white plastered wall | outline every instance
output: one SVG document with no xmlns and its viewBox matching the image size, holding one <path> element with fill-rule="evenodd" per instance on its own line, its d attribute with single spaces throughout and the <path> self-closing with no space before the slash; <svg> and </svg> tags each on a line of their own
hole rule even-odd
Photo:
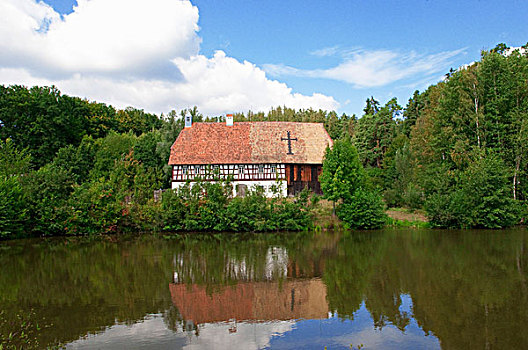
<svg viewBox="0 0 528 350">
<path fill-rule="evenodd" d="M 272 198 L 273 194 L 271 190 L 271 186 L 277 185 L 277 180 L 243 180 L 241 181 L 232 181 L 233 189 L 233 196 L 236 196 L 236 191 L 237 185 L 246 185 L 248 189 L 252 188 L 254 186 L 262 186 L 265 191 L 265 195 Z M 280 185 L 280 192 L 283 197 L 287 197 L 287 185 L 285 180 L 279 181 Z M 172 181 L 172 189 L 178 188 L 184 185 L 186 182 L 180 182 Z M 190 182 L 191 187 L 195 182 Z"/>
</svg>

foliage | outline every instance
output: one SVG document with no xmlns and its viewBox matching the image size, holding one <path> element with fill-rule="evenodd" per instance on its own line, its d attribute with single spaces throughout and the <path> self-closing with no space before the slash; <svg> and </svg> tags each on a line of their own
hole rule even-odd
<svg viewBox="0 0 528 350">
<path fill-rule="evenodd" d="M 420 94 L 417 89 L 413 94 L 413 95 L 408 101 L 408 103 L 403 113 L 403 117 L 404 119 L 401 125 L 401 133 L 408 138 L 410 135 L 412 129 L 416 123 L 417 119 L 423 112 L 425 106 L 426 94 Z"/>
<path fill-rule="evenodd" d="M 76 187 L 68 201 L 69 215 L 64 227 L 65 234 L 82 235 L 86 235 L 117 232 L 119 224 L 127 212 L 122 202 L 116 199 L 116 192 L 107 181 L 102 179 L 92 182 L 88 182 Z"/>
<path fill-rule="evenodd" d="M 73 190 L 74 181 L 71 173 L 51 163 L 41 168 L 37 171 L 32 171 L 28 175 L 21 179 L 23 184 L 27 204 L 30 218 L 28 227 L 31 227 L 31 233 L 39 235 L 49 235 L 62 233 L 67 216 L 67 209 L 66 204 L 69 197 Z"/>
<path fill-rule="evenodd" d="M 401 133 L 394 141 L 387 153 L 383 166 L 383 176 L 385 177 L 383 185 L 386 189 L 384 193 L 384 199 L 389 207 L 397 207 L 404 206 L 413 209 L 417 209 L 422 207 L 424 198 L 423 190 L 416 184 L 417 180 L 415 166 L 415 161 L 406 136 Z"/>
<path fill-rule="evenodd" d="M 71 145 L 59 149 L 53 161 L 54 165 L 65 170 L 70 173 L 75 183 L 82 183 L 88 180 L 90 172 L 94 166 L 96 154 L 96 147 L 94 139 L 90 136 L 85 136 L 78 147 Z"/>
<path fill-rule="evenodd" d="M 390 146 L 395 135 L 396 127 L 395 119 L 401 112 L 402 108 L 398 103 L 395 97 L 386 103 L 382 108 L 378 108 L 372 101 L 368 100 L 365 109 L 366 114 L 357 121 L 357 130 L 354 136 L 354 143 L 357 148 L 361 162 L 365 167 L 369 166 L 381 168 L 385 154 Z"/>
<path fill-rule="evenodd" d="M 18 238 L 26 235 L 25 228 L 25 224 L 28 217 L 28 210 L 26 204 L 26 198 L 18 177 L 14 176 L 7 177 L 5 176 L 0 176 L 0 239 L 9 238 Z"/>
<path fill-rule="evenodd" d="M 357 151 L 349 139 L 345 139 L 335 141 L 333 147 L 326 150 L 323 165 L 323 169 L 319 179 L 321 184 L 321 188 L 326 198 L 335 202 L 342 199 L 345 200 L 349 199 L 358 188 L 365 185 L 365 174 L 362 166 L 359 160 Z"/>
<path fill-rule="evenodd" d="M 79 98 L 62 95 L 59 90 L 54 87 L 34 87 L 30 89 L 20 86 L 14 86 L 8 87 L 0 86 L 0 119 L 2 123 L 0 130 L 0 139 L 12 138 L 18 148 L 27 149 L 31 152 L 33 162 L 37 167 L 45 164 L 51 160 L 59 149 L 69 144 L 77 145 L 85 134 L 88 127 L 86 116 L 89 112 L 86 102 Z"/>
<path fill-rule="evenodd" d="M 20 151 L 16 149 L 13 141 L 9 138 L 4 141 L 0 139 L 0 176 L 9 177 L 9 176 L 18 175 L 24 174 L 28 172 L 30 168 L 31 157 L 27 151 L 25 150 Z"/>
<path fill-rule="evenodd" d="M 162 168 L 164 164 L 163 160 L 158 153 L 158 145 L 161 141 L 161 135 L 159 131 L 151 131 L 138 137 L 136 142 L 134 146 L 134 158 L 141 162 L 144 166 L 155 169 Z"/>
<path fill-rule="evenodd" d="M 375 229 L 383 227 L 387 218 L 384 209 L 384 205 L 381 197 L 377 192 L 366 190 L 363 188 L 358 188 L 353 194 L 353 196 L 345 201 L 337 207 L 337 215 L 344 223 L 347 228 L 358 229 Z"/>
<path fill-rule="evenodd" d="M 159 116 L 130 107 L 120 111 L 108 105 L 65 95 L 54 87 L 0 86 L 0 176 L 2 184 L 2 238 L 27 234 L 46 235 L 68 232 L 79 234 L 121 231 L 131 229 L 261 231 L 281 229 L 296 230 L 311 226 L 308 200 L 302 199 L 264 198 L 257 188 L 251 190 L 245 198 L 232 198 L 229 184 L 204 182 L 197 187 L 184 187 L 175 192 L 165 191 L 160 203 L 153 201 L 153 191 L 170 186 L 171 168 L 167 163 L 172 145 L 183 127 L 182 115 L 191 114 L 194 121 L 223 122 L 223 116 L 203 116 L 196 107 Z M 327 149 L 320 181 L 325 197 L 341 205 L 340 212 L 355 227 L 358 221 L 367 226 L 378 226 L 379 195 L 371 189 L 381 192 L 387 205 L 418 209 L 424 206 L 433 225 L 443 227 L 507 227 L 526 219 L 528 188 L 528 55 L 499 43 L 495 49 L 483 51 L 480 61 L 448 73 L 443 81 L 421 92 L 415 91 L 404 110 L 394 98 L 383 105 L 372 96 L 367 100 L 362 118 L 338 114 L 333 111 L 276 107 L 267 112 L 234 113 L 235 121 L 285 121 L 322 123 L 335 142 L 333 149 Z M 367 224 L 355 216 L 364 210 L 374 223 Z"/>
<path fill-rule="evenodd" d="M 382 227 L 385 221 L 384 206 L 380 195 L 368 188 L 369 181 L 367 176 L 359 159 L 356 149 L 348 139 L 336 141 L 332 149 L 327 149 L 323 163 L 323 169 L 320 179 L 323 192 L 325 197 L 335 202 L 342 201 L 337 208 L 337 215 L 345 224 L 349 228 L 362 228 L 369 229 Z"/>
<path fill-rule="evenodd" d="M 116 161 L 122 160 L 128 154 L 129 154 L 136 141 L 136 136 L 131 133 L 125 134 L 118 134 L 114 132 L 110 132 L 106 137 L 96 140 L 94 147 L 95 149 L 95 162 L 90 174 L 91 179 L 97 179 L 104 176 L 112 170 Z"/>
<path fill-rule="evenodd" d="M 250 188 L 245 197 L 231 197 L 232 187 L 229 182 L 204 182 L 198 181 L 191 187 L 188 183 L 176 190 L 164 192 L 162 200 L 162 221 L 165 225 L 164 229 L 170 231 L 218 231 L 253 232 L 283 230 L 299 231 L 309 228 L 312 223 L 307 191 L 303 191 L 297 199 L 293 200 L 286 198 L 266 198 L 262 189 L 258 187 Z"/>
<path fill-rule="evenodd" d="M 155 114 L 146 113 L 142 110 L 131 107 L 127 107 L 126 109 L 117 111 L 116 115 L 118 128 L 116 131 L 122 133 L 126 133 L 131 132 L 138 136 L 142 134 L 147 133 L 153 130 L 161 127 L 162 122 Z"/>
<path fill-rule="evenodd" d="M 386 221 L 387 226 L 398 227 L 404 227 L 425 228 L 430 228 L 431 224 L 428 222 L 418 220 L 414 221 L 404 220 L 400 220 L 389 217 L 388 217 Z"/>
<path fill-rule="evenodd" d="M 175 111 L 171 111 L 166 119 L 165 118 L 162 126 L 159 131 L 160 135 L 160 141 L 157 143 L 156 152 L 159 156 L 163 173 L 163 176 L 165 187 L 169 186 L 172 173 L 172 167 L 168 165 L 167 161 L 170 156 L 170 150 L 172 145 L 177 138 L 184 126 L 184 121 L 183 117 L 177 119 L 177 114 Z"/>
<path fill-rule="evenodd" d="M 27 88 L 23 86 L 15 85 L 6 87 L 0 84 L 0 140 L 11 138 L 18 149 L 27 149 L 31 156 L 32 164 L 38 168 L 50 162 L 55 156 L 58 150 L 69 145 L 77 147 L 85 135 L 100 138 L 106 136 L 109 132 L 124 133 L 131 132 L 137 136 L 162 127 L 164 121 L 154 115 L 131 107 L 117 111 L 113 107 L 98 103 L 91 103 L 83 99 L 62 94 L 56 87 L 37 87 Z"/>
<path fill-rule="evenodd" d="M 504 172 L 504 164 L 501 159 L 494 155 L 488 155 L 472 161 L 469 167 L 458 178 L 454 190 L 447 192 L 438 192 L 432 195 L 426 203 L 426 209 L 432 225 L 439 227 L 486 228 L 497 228 L 513 226 L 519 222 L 520 216 L 520 206 L 518 202 L 511 198 L 509 191 L 508 174 Z"/>
</svg>

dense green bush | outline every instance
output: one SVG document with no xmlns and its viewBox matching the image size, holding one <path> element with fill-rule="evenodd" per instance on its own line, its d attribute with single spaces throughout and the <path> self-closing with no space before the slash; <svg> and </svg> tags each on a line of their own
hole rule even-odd
<svg viewBox="0 0 528 350">
<path fill-rule="evenodd" d="M 26 235 L 25 224 L 28 217 L 28 212 L 25 195 L 22 187 L 17 176 L 4 177 L 6 176 L 0 176 L 0 239 L 9 238 L 18 238 Z"/>
<path fill-rule="evenodd" d="M 349 139 L 335 141 L 332 148 L 327 148 L 325 154 L 323 164 L 323 169 L 320 177 L 321 187 L 325 197 L 330 200 L 336 202 L 340 200 L 350 198 L 357 188 L 365 185 L 366 178 L 365 171 L 359 159 L 358 153 L 356 148 Z"/>
<path fill-rule="evenodd" d="M 425 205 L 426 211 L 432 225 L 437 227 L 464 228 L 500 228 L 512 226 L 519 222 L 521 215 L 520 203 L 512 198 L 508 178 L 508 173 L 504 171 L 505 167 L 501 159 L 493 155 L 477 156 L 477 159 L 471 162 L 467 169 L 455 178 L 456 184 L 453 190 L 445 192 L 438 192 L 431 195 Z"/>
<path fill-rule="evenodd" d="M 354 193 L 351 199 L 344 202 L 337 207 L 337 215 L 344 223 L 347 228 L 358 229 L 374 229 L 383 227 L 386 221 L 387 217 L 385 213 L 382 198 L 378 193 L 360 188 L 354 192 Z"/>
<path fill-rule="evenodd" d="M 59 149 L 53 161 L 54 165 L 68 171 L 71 175 L 74 182 L 80 184 L 88 180 L 90 172 L 94 167 L 96 147 L 94 139 L 89 136 L 85 136 L 78 147 L 71 145 Z"/>
<path fill-rule="evenodd" d="M 333 201 L 341 201 L 337 209 L 337 215 L 345 224 L 348 228 L 361 229 L 370 229 L 382 227 L 385 222 L 386 218 L 384 211 L 384 205 L 380 195 L 376 192 L 370 189 L 372 185 L 359 159 L 358 153 L 356 149 L 349 140 L 337 140 L 332 149 L 327 148 L 323 164 L 323 171 L 320 178 L 321 182 L 321 187 L 324 193 L 325 197 Z"/>
<path fill-rule="evenodd" d="M 73 191 L 73 177 L 71 173 L 51 163 L 41 168 L 37 171 L 32 171 L 22 178 L 22 181 L 27 199 L 28 209 L 30 214 L 29 225 L 33 234 L 42 235 L 50 235 L 64 232 L 64 226 L 68 216 L 67 202 L 70 195 Z"/>
<path fill-rule="evenodd" d="M 20 150 L 16 148 L 14 142 L 9 138 L 4 141 L 0 139 L 0 176 L 8 177 L 8 176 L 25 174 L 29 170 L 31 161 L 31 157 L 27 150 Z"/>
<path fill-rule="evenodd" d="M 179 192 L 179 190 L 168 190 L 163 193 L 161 204 L 161 212 L 163 225 L 162 229 L 169 231 L 179 231 L 185 229 L 184 222 L 184 218 L 186 217 L 188 210 L 188 205 L 185 205 L 183 196 Z M 189 190 L 189 186 L 187 183 L 185 190 Z"/>
<path fill-rule="evenodd" d="M 114 132 L 110 132 L 105 138 L 97 139 L 94 146 L 95 148 L 95 161 L 90 174 L 91 179 L 97 179 L 106 175 L 113 169 L 115 162 L 124 159 L 125 156 L 130 153 L 136 141 L 136 137 L 133 133 L 123 134 L 118 134 Z"/>
<path fill-rule="evenodd" d="M 161 205 L 163 229 L 169 231 L 249 231 L 254 232 L 280 230 L 303 230 L 309 228 L 312 222 L 308 200 L 308 191 L 303 192 L 297 199 L 283 198 L 266 198 L 262 189 L 258 187 L 249 189 L 245 197 L 232 197 L 232 185 L 228 182 L 203 182 L 199 181 L 192 187 L 188 184 L 176 190 L 169 190 L 164 192 Z"/>
<path fill-rule="evenodd" d="M 424 195 L 422 190 L 419 186 L 414 183 L 410 182 L 405 189 L 402 196 L 402 201 L 405 206 L 411 209 L 418 209 L 422 207 L 424 202 Z"/>
<path fill-rule="evenodd" d="M 115 232 L 118 230 L 120 223 L 128 213 L 123 203 L 116 198 L 116 193 L 108 181 L 102 179 L 98 181 L 84 183 L 83 185 L 76 187 L 68 202 L 69 216 L 64 228 L 66 234 L 85 235 Z"/>
<path fill-rule="evenodd" d="M 5 140 L 0 140 L 0 239 L 9 238 L 15 238 L 28 235 L 27 228 L 27 222 L 29 211 L 27 207 L 26 194 L 22 185 L 21 181 L 29 170 L 30 166 L 31 158 L 29 154 L 25 149 L 21 151 L 16 148 L 14 142 L 9 138 Z"/>
</svg>

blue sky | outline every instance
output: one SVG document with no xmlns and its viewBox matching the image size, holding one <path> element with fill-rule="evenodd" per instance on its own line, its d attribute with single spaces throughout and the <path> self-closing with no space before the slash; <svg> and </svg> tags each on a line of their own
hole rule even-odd
<svg viewBox="0 0 528 350">
<path fill-rule="evenodd" d="M 49 57 L 49 64 L 19 57 L 30 53 L 13 49 L 4 39 L 13 33 L 0 30 L 0 47 L 16 51 L 11 62 L 9 58 L 0 59 L 0 83 L 54 83 L 65 92 L 103 101 L 122 107 L 128 104 L 156 112 L 163 112 L 195 105 L 206 113 L 213 115 L 235 110 L 266 109 L 272 105 L 285 104 L 293 107 L 336 108 L 339 113 L 360 114 L 366 98 L 372 95 L 383 103 L 395 96 L 403 106 L 415 89 L 422 90 L 439 80 L 449 69 L 478 60 L 481 50 L 493 48 L 500 41 L 512 46 L 520 46 L 528 43 L 528 1 L 362 1 L 230 1 L 194 0 L 183 9 L 171 6 L 175 0 L 142 1 L 138 0 L 81 0 L 74 11 L 75 0 L 43 0 L 63 18 L 55 18 L 53 13 L 34 15 L 42 9 L 19 11 L 39 20 L 48 19 L 51 26 L 44 46 L 61 58 Z M 84 55 L 75 56 L 80 50 L 70 50 L 59 45 L 74 39 L 58 32 L 76 22 L 75 30 L 66 30 L 81 38 L 88 36 L 98 24 L 97 11 L 119 16 L 119 28 L 138 28 L 149 35 L 129 43 L 122 37 L 95 33 L 89 62 L 82 63 Z M 118 54 L 96 56 L 98 41 L 108 42 L 102 49 L 130 45 Z M 123 13 L 121 9 L 130 2 L 136 10 Z M 149 52 L 135 62 L 133 52 Z M 72 59 L 60 65 L 52 63 L 70 55 Z M 0 0 L 7 3 L 36 2 L 32 0 Z M 165 22 L 173 22 L 171 26 L 152 28 Z M 151 6 L 153 12 L 146 14 L 144 6 Z M 151 42 L 158 39 L 163 44 L 151 46 Z M 75 15 L 84 17 L 85 21 L 75 21 Z M 115 32 L 109 23 L 106 32 Z M 135 31 L 134 38 L 143 37 Z M 73 59 L 81 63 L 71 64 Z"/>
</svg>

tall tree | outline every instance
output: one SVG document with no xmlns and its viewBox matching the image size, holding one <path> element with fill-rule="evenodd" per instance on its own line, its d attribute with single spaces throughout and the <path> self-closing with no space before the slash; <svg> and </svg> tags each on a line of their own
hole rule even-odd
<svg viewBox="0 0 528 350">
<path fill-rule="evenodd" d="M 358 188 L 365 185 L 365 174 L 362 166 L 359 160 L 358 154 L 356 149 L 349 139 L 344 139 L 340 140 L 336 140 L 332 148 L 327 148 L 325 154 L 323 165 L 323 170 L 320 177 L 321 187 L 325 197 L 334 202 L 350 198 Z"/>
<path fill-rule="evenodd" d="M 354 136 L 354 142 L 358 150 L 361 161 L 366 166 L 381 168 L 383 162 L 384 154 L 390 146 L 395 135 L 396 129 L 396 123 L 394 119 L 394 115 L 400 115 L 402 108 L 398 104 L 396 98 L 393 98 L 374 114 L 368 113 L 358 120 L 357 125 L 357 129 Z M 367 104 L 366 110 L 373 110 Z"/>
</svg>

